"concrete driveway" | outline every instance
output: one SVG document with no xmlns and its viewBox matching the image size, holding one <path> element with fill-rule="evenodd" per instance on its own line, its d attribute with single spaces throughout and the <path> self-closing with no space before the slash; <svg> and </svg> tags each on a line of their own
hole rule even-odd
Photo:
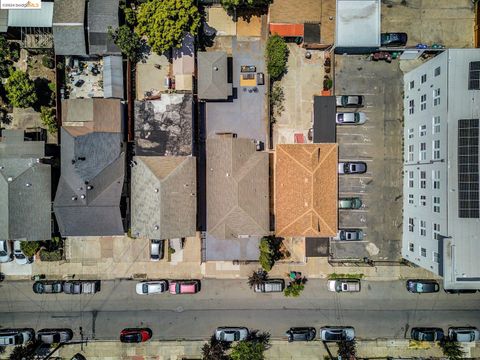
<svg viewBox="0 0 480 360">
<path fill-rule="evenodd" d="M 375 260 L 396 260 L 400 258 L 402 216 L 402 143 L 403 129 L 402 125 L 403 111 L 402 103 L 403 75 L 396 60 L 391 63 L 369 61 L 366 56 L 336 56 L 336 68 L 335 89 L 336 95 L 363 95 L 366 103 L 364 107 L 357 109 L 366 113 L 367 119 L 365 124 L 356 126 L 348 125 L 337 126 L 337 141 L 339 145 L 339 161 L 364 161 L 367 165 L 367 173 L 357 175 L 339 175 L 339 197 L 361 197 L 364 206 L 358 210 L 340 210 L 339 228 L 353 228 L 362 229 L 365 234 L 364 241 L 347 242 L 343 241 L 331 241 L 331 248 L 334 258 L 347 259 L 368 257 Z M 337 111 L 352 111 L 356 109 L 337 109 Z"/>
</svg>

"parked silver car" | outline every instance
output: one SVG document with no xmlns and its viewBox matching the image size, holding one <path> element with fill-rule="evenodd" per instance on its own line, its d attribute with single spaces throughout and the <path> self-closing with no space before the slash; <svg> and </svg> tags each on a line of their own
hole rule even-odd
<svg viewBox="0 0 480 360">
<path fill-rule="evenodd" d="M 15 242 L 14 240 L 14 254 L 15 260 L 17 264 L 22 265 L 29 264 L 33 262 L 33 258 L 29 258 L 25 255 L 21 249 L 21 241 L 16 240 Z"/>
<path fill-rule="evenodd" d="M 366 121 L 366 114 L 363 112 L 342 112 L 336 114 L 336 123 L 340 125 L 357 125 L 364 124 Z"/>
<path fill-rule="evenodd" d="M 341 174 L 361 174 L 366 172 L 367 170 L 367 166 L 365 162 L 357 161 L 352 161 L 350 162 L 339 162 L 338 165 L 338 173 Z"/>
<path fill-rule="evenodd" d="M 468 342 L 479 341 L 480 339 L 480 332 L 477 328 L 473 327 L 450 327 L 448 330 L 448 335 L 451 340 L 459 342 Z"/>
<path fill-rule="evenodd" d="M 257 292 L 263 293 L 276 292 L 282 292 L 284 289 L 285 284 L 283 279 L 269 279 L 264 281 L 264 282 L 260 284 L 256 284 L 254 287 L 254 291 Z"/>
<path fill-rule="evenodd" d="M 11 243 L 9 240 L 0 240 L 0 263 L 2 263 L 9 262 L 13 260 L 13 256 L 12 252 Z"/>
<path fill-rule="evenodd" d="M 327 285 L 329 291 L 336 292 L 359 292 L 360 290 L 360 280 L 358 279 L 334 279 L 332 280 L 328 280 Z"/>
<path fill-rule="evenodd" d="M 63 329 L 42 329 L 37 332 L 37 340 L 42 342 L 46 344 L 60 343 L 64 343 L 70 341 L 73 337 L 73 330 L 65 328 Z"/>
<path fill-rule="evenodd" d="M 34 339 L 35 333 L 33 329 L 0 329 L 0 346 L 15 345 L 20 345 L 25 344 Z"/>
<path fill-rule="evenodd" d="M 215 332 L 215 336 L 216 340 L 220 341 L 229 342 L 245 340 L 248 337 L 249 333 L 248 329 L 245 327 L 218 327 Z"/>
<path fill-rule="evenodd" d="M 160 240 L 152 239 L 150 245 L 150 260 L 153 261 L 158 261 L 164 258 L 164 240 Z"/>
<path fill-rule="evenodd" d="M 343 341 L 352 341 L 355 337 L 355 332 L 353 327 L 337 327 L 328 326 L 320 328 L 320 337 L 322 341 L 330 342 L 330 341 L 334 342 Z"/>
<path fill-rule="evenodd" d="M 362 107 L 364 103 L 364 99 L 363 96 L 357 95 L 342 95 L 340 96 L 336 96 L 336 105 L 339 107 Z"/>
<path fill-rule="evenodd" d="M 362 206 L 362 202 L 360 198 L 356 197 L 353 197 L 349 198 L 340 198 L 338 204 L 338 208 L 341 209 L 360 209 Z"/>
<path fill-rule="evenodd" d="M 337 237 L 334 238 L 334 240 L 347 241 L 359 241 L 363 240 L 364 237 L 363 230 L 359 229 L 340 229 L 338 233 Z"/>
</svg>

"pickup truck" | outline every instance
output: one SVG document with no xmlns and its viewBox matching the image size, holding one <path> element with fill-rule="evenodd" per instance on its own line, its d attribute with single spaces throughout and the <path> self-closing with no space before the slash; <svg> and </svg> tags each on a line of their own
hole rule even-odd
<svg viewBox="0 0 480 360">
<path fill-rule="evenodd" d="M 356 279 L 337 279 L 333 280 L 328 280 L 327 287 L 328 285 L 328 290 L 334 292 L 359 292 L 360 290 L 360 280 Z"/>
<path fill-rule="evenodd" d="M 256 292 L 264 293 L 275 292 L 282 292 L 284 289 L 284 280 L 280 279 L 268 279 L 270 280 L 265 280 L 263 283 L 255 285 L 254 290 Z"/>
<path fill-rule="evenodd" d="M 100 280 L 86 280 L 80 281 L 66 281 L 63 287 L 64 293 L 69 294 L 94 294 L 100 291 Z"/>
</svg>

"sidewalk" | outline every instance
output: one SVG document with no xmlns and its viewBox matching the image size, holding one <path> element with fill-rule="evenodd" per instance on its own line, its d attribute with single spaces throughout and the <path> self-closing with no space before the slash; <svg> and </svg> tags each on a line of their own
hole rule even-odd
<svg viewBox="0 0 480 360">
<path fill-rule="evenodd" d="M 201 348 L 205 342 L 199 341 L 177 341 L 167 342 L 151 341 L 144 344 L 122 344 L 118 342 L 97 342 L 84 345 L 82 354 L 89 360 L 98 359 L 133 359 L 137 360 L 148 359 L 174 360 L 189 359 L 201 359 Z M 441 349 L 437 344 L 421 343 L 425 346 L 421 349 L 412 348 L 408 340 L 396 340 L 390 341 L 379 340 L 375 341 L 357 341 L 357 357 L 364 358 L 378 358 L 382 357 L 405 358 L 438 358 L 443 356 Z M 273 340 L 271 348 L 265 353 L 267 359 L 323 360 L 328 354 L 321 341 L 290 343 L 284 340 Z M 68 360 L 76 353 L 81 351 L 80 345 L 63 346 L 56 355 Z M 463 348 L 467 358 L 474 358 L 480 356 L 479 348 L 475 347 L 475 343 L 466 343 Z M 337 353 L 336 344 L 329 344 L 329 349 L 334 357 Z"/>
<path fill-rule="evenodd" d="M 149 240 L 140 238 L 134 239 L 125 237 L 99 237 L 67 238 L 65 245 L 66 260 L 58 262 L 43 262 L 38 259 L 30 266 L 16 267 L 10 264 L 0 265 L 0 271 L 4 272 L 10 279 L 27 279 L 36 274 L 44 274 L 51 279 L 66 279 L 71 277 L 86 279 L 92 278 L 105 280 L 110 279 L 133 278 L 141 279 L 145 278 L 217 278 L 221 279 L 238 278 L 247 278 L 252 272 L 260 267 L 259 263 L 253 263 L 246 265 L 234 264 L 230 261 L 226 262 L 213 262 L 201 263 L 201 243 L 199 238 L 187 238 L 184 248 L 176 247 L 175 253 L 169 255 L 166 245 L 164 259 L 157 262 L 149 261 Z M 383 281 L 411 278 L 432 278 L 433 274 L 423 269 L 397 265 L 385 266 L 334 266 L 330 265 L 327 258 L 302 258 L 299 248 L 295 252 L 295 262 L 277 262 L 270 273 L 270 277 L 287 277 L 290 271 L 298 271 L 309 278 L 325 278 L 332 273 L 355 274 L 362 274 L 364 279 Z M 303 244 L 292 242 L 298 248 Z"/>
</svg>

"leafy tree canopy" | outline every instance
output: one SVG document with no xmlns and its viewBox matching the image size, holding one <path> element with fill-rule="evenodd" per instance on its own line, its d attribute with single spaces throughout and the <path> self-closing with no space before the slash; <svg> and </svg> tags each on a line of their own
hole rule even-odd
<svg viewBox="0 0 480 360">
<path fill-rule="evenodd" d="M 55 117 L 55 112 L 53 108 L 42 106 L 41 108 L 41 112 L 40 116 L 42 124 L 47 127 L 47 131 L 51 134 L 52 134 L 56 133 L 58 128 L 57 123 Z"/>
<path fill-rule="evenodd" d="M 33 105 L 37 100 L 37 96 L 35 91 L 35 87 L 34 83 L 28 76 L 25 72 L 18 70 L 16 71 L 12 71 L 5 85 L 5 89 L 7 94 L 7 97 L 11 104 L 15 107 L 25 108 Z"/>
<path fill-rule="evenodd" d="M 264 358 L 265 345 L 261 342 L 249 341 L 244 340 L 237 343 L 232 349 L 229 357 L 233 360 L 263 360 Z"/>
<path fill-rule="evenodd" d="M 140 60 L 142 43 L 140 36 L 136 33 L 131 30 L 127 25 L 123 25 L 118 28 L 114 30 L 109 28 L 109 34 L 112 38 L 114 42 L 121 50 L 124 55 L 130 60 L 134 62 L 138 62 Z"/>
<path fill-rule="evenodd" d="M 235 8 L 262 8 L 267 6 L 273 1 L 269 0 L 222 0 L 221 2 L 223 7 L 227 10 L 231 10 Z"/>
<path fill-rule="evenodd" d="M 286 72 L 287 68 L 287 63 L 289 52 L 287 45 L 284 39 L 278 35 L 274 35 L 269 37 L 267 42 L 266 51 L 265 55 L 267 64 L 267 70 L 273 80 L 278 80 Z"/>
<path fill-rule="evenodd" d="M 184 36 L 188 32 L 193 35 L 197 34 L 200 23 L 200 14 L 193 0 L 150 0 L 140 5 L 137 15 L 137 25 L 136 30 L 140 36 L 146 36 L 148 43 L 154 52 L 161 54 L 173 47 L 180 47 Z"/>
</svg>

